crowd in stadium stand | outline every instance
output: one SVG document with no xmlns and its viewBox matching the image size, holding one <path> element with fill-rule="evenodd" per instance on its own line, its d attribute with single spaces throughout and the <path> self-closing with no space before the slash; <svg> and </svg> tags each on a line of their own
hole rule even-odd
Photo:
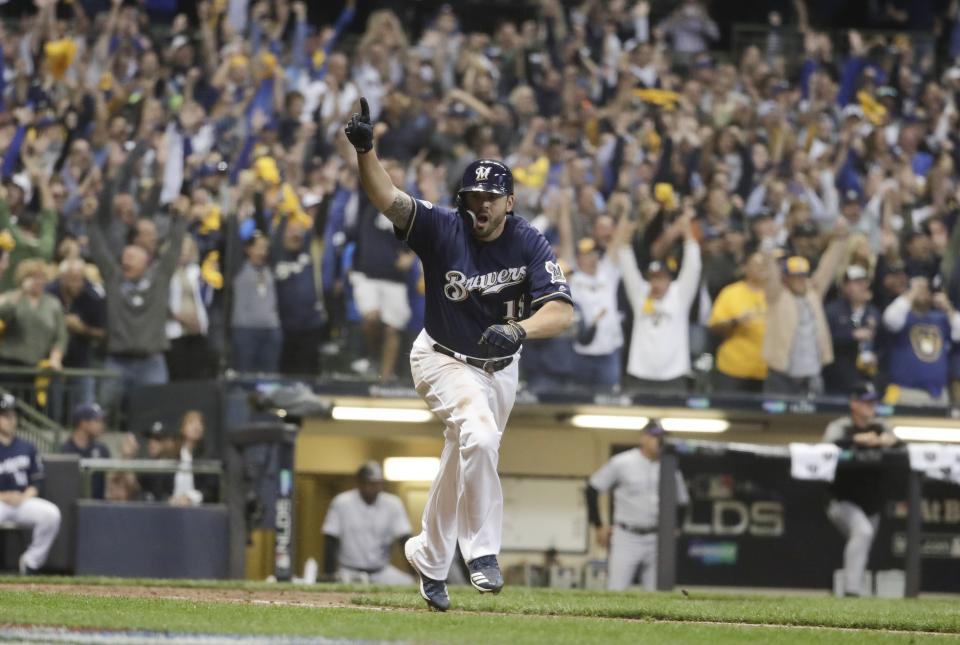
<svg viewBox="0 0 960 645">
<path fill-rule="evenodd" d="M 99 392 L 87 382 L 85 398 L 110 404 L 132 385 L 214 376 L 224 369 L 312 376 L 341 371 L 388 383 L 404 379 L 405 352 L 423 321 L 423 287 L 418 261 L 359 189 L 353 153 L 342 126 L 365 95 L 376 124 L 377 148 L 396 184 L 415 197 L 450 206 L 464 166 L 477 157 L 501 158 L 514 170 L 518 216 L 532 221 L 556 245 L 578 307 L 578 324 L 563 338 L 526 343 L 521 369 L 529 386 L 844 394 L 868 379 L 883 388 L 890 403 L 944 403 L 960 395 L 960 225 L 960 130 L 958 126 L 960 27 L 957 2 L 873 2 L 903 34 L 831 36 L 811 29 L 804 0 L 793 1 L 789 19 L 771 13 L 763 42 L 735 54 L 712 49 L 720 36 L 714 19 L 699 1 L 666 3 L 539 0 L 535 19 L 501 23 L 490 33 L 466 31 L 454 7 L 443 5 L 427 25 L 407 26 L 390 10 L 374 10 L 360 26 L 351 0 L 332 25 L 311 24 L 306 2 L 200 1 L 195 16 L 177 15 L 167 30 L 152 30 L 151 5 L 114 0 L 104 11 L 86 13 L 93 3 L 35 0 L 35 11 L 0 33 L 0 308 L 2 365 L 110 369 L 124 375 Z M 787 29 L 803 38 L 797 52 L 787 51 Z"/>
</svg>

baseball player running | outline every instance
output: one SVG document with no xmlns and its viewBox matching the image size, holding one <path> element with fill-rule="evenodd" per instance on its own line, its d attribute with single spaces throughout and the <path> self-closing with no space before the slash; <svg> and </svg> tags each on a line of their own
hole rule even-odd
<svg viewBox="0 0 960 645">
<path fill-rule="evenodd" d="M 420 594 L 431 608 L 443 612 L 451 606 L 445 581 L 458 543 L 469 568 L 471 584 L 481 592 L 499 593 L 504 581 L 496 558 L 501 546 L 503 499 L 497 469 L 500 440 L 516 396 L 519 354 L 523 340 L 553 337 L 571 325 L 573 310 L 568 284 L 546 239 L 519 217 L 510 217 L 514 204 L 512 172 L 503 163 L 485 158 L 472 162 L 463 173 L 456 209 L 444 208 L 410 196 L 394 186 L 373 150 L 373 129 L 366 100 L 361 98 L 361 112 L 350 117 L 345 134 L 356 150 L 362 186 L 370 200 L 394 225 L 398 236 L 409 244 L 422 260 L 426 288 L 425 327 L 411 349 L 411 370 L 417 391 L 444 424 L 445 441 L 438 474 L 432 486 L 422 520 L 422 531 L 405 543 L 405 555 L 420 578 Z"/>
<path fill-rule="evenodd" d="M 19 560 L 19 572 L 24 575 L 33 574 L 45 563 L 51 547 L 59 531 L 61 514 L 56 505 L 38 497 L 43 477 L 43 464 L 34 445 L 16 436 L 17 424 L 16 399 L 8 393 L 1 393 L 0 398 L 0 522 L 10 522 L 33 530 L 30 544 Z"/>
</svg>

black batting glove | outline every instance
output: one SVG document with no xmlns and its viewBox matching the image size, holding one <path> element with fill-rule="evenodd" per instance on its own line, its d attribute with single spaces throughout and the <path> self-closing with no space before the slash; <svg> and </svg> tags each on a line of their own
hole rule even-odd
<svg viewBox="0 0 960 645">
<path fill-rule="evenodd" d="M 354 147 L 358 153 L 365 153 L 370 151 L 373 147 L 373 125 L 371 124 L 369 107 L 366 99 L 362 96 L 360 100 L 361 112 L 352 115 L 345 128 L 345 133 L 348 140 Z"/>
<path fill-rule="evenodd" d="M 518 351 L 527 334 L 523 327 L 513 320 L 501 325 L 492 325 L 484 331 L 479 341 L 479 345 L 485 349 L 488 356 L 502 356 L 514 354 Z"/>
</svg>

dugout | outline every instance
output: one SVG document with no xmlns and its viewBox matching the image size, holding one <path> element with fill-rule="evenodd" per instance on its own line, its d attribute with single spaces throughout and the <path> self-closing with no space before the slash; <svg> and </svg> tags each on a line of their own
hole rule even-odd
<svg viewBox="0 0 960 645">
<path fill-rule="evenodd" d="M 511 513 L 510 491 L 523 490 L 532 497 L 511 509 L 534 517 L 545 537 L 538 548 L 512 548 L 506 525 L 501 560 L 503 568 L 539 566 L 552 556 L 565 566 L 578 570 L 605 557 L 588 528 L 581 500 L 571 492 L 614 453 L 636 444 L 634 431 L 576 427 L 570 422 L 575 414 L 651 416 L 725 421 L 730 425 L 724 433 L 691 432 L 676 436 L 692 439 L 722 439 L 723 443 L 745 443 L 785 447 L 789 442 L 818 443 L 826 423 L 846 413 L 846 402 L 758 401 L 751 408 L 715 407 L 708 401 L 690 399 L 691 405 L 625 405 L 628 401 L 576 404 L 520 400 L 503 439 L 499 471 L 504 482 L 507 522 Z M 788 460 L 765 463 L 717 450 L 711 455 L 681 456 L 681 467 L 699 496 L 694 503 L 695 513 L 678 528 L 676 584 L 727 586 L 755 586 L 828 589 L 842 555 L 842 539 L 823 513 L 827 485 L 790 480 Z M 296 445 L 296 572 L 307 558 L 323 559 L 322 519 L 334 495 L 353 486 L 355 468 L 365 460 L 402 457 L 437 458 L 442 447 L 441 429 L 435 420 L 414 423 L 305 419 Z M 924 486 L 922 499 L 924 548 L 922 563 L 924 591 L 957 591 L 955 566 L 960 560 L 949 554 L 955 542 L 960 554 L 960 487 L 929 483 Z M 903 468 L 891 484 L 890 499 L 875 546 L 873 568 L 904 569 L 906 518 L 907 471 Z M 386 489 L 403 499 L 412 525 L 417 528 L 429 488 L 429 481 L 388 481 Z M 345 407 L 417 409 L 415 398 L 337 398 L 334 404 Z M 891 424 L 954 425 L 949 419 L 930 419 L 930 411 L 882 409 Z M 549 526 L 555 531 L 580 532 L 582 548 L 550 536 Z M 402 565 L 402 553 L 393 553 L 394 564 Z M 549 507 L 556 517 L 545 517 L 542 507 Z M 795 557 L 799 552 L 812 554 L 810 559 Z"/>
</svg>

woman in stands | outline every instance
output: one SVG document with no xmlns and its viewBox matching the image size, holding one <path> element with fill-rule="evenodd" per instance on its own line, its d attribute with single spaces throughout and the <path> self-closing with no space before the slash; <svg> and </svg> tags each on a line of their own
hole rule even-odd
<svg viewBox="0 0 960 645">
<path fill-rule="evenodd" d="M 62 361 L 68 338 L 64 315 L 59 300 L 44 291 L 48 282 L 48 265 L 40 259 L 28 259 L 20 262 L 15 269 L 15 282 L 19 287 L 0 296 L 0 322 L 3 328 L 0 337 L 0 365 L 16 367 L 48 367 L 55 370 L 62 370 Z M 5 377 L 6 381 L 32 382 L 34 377 L 30 375 L 25 377 Z"/>
</svg>

